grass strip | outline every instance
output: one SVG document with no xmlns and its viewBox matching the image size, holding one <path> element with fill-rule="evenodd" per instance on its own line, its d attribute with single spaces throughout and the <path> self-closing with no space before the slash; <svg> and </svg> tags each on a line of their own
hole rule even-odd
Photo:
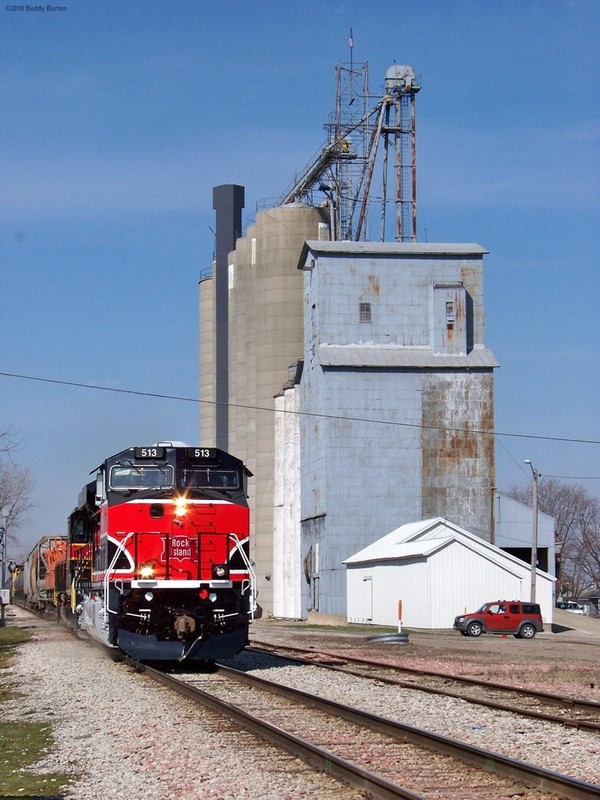
<svg viewBox="0 0 600 800">
<path fill-rule="evenodd" d="M 74 776 L 59 772 L 38 774 L 33 771 L 34 766 L 56 746 L 50 723 L 29 722 L 18 720 L 1 720 L 0 725 L 0 799 L 7 800 L 18 798 L 25 800 L 60 800 L 61 796 L 60 791 L 74 780 Z M 31 631 L 12 626 L 0 627 L 0 717 L 3 716 L 1 703 L 24 696 L 14 689 L 9 674 L 5 670 L 9 667 L 19 645 L 30 640 Z"/>
</svg>

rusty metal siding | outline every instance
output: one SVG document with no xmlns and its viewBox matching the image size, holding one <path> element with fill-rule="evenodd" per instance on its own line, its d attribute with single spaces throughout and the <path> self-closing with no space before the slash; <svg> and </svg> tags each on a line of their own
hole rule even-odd
<svg viewBox="0 0 600 800">
<path fill-rule="evenodd" d="M 416 370 L 406 373 L 361 370 L 319 371 L 312 381 L 312 396 L 320 408 L 334 410 L 336 418 L 303 419 L 302 505 L 304 552 L 318 540 L 321 548 L 320 609 L 323 613 L 343 613 L 344 585 L 340 565 L 350 553 L 373 542 L 402 523 L 441 515 L 489 540 L 494 456 L 492 436 L 463 432 L 463 426 L 492 429 L 492 373 L 434 375 Z M 313 520 L 319 518 L 317 539 Z"/>
<path fill-rule="evenodd" d="M 493 376 L 491 371 L 482 372 L 452 373 L 425 376 L 423 381 L 421 447 L 422 451 L 423 517 L 441 515 L 490 541 L 491 504 L 494 481 L 494 436 L 481 431 L 493 431 Z"/>
<path fill-rule="evenodd" d="M 338 615 L 346 610 L 344 559 L 405 522 L 442 515 L 488 539 L 494 465 L 492 437 L 463 431 L 493 430 L 493 355 L 483 347 L 482 252 L 422 252 L 385 247 L 382 253 L 348 244 L 333 251 L 333 243 L 324 243 L 308 254 L 304 276 L 304 369 L 300 390 L 302 460 L 301 523 L 303 555 L 319 544 L 318 611 Z M 460 301 L 462 346 L 436 358 L 434 286 L 450 286 Z M 336 358 L 321 362 L 320 355 L 335 346 Z M 360 310 L 363 303 L 370 303 L 370 322 Z M 377 348 L 388 354 L 383 360 L 371 358 Z M 469 349 L 477 356 L 477 366 L 465 351 Z M 444 305 L 441 324 L 447 324 Z M 443 361 L 452 357 L 452 367 Z"/>
<path fill-rule="evenodd" d="M 474 348 L 483 347 L 483 308 L 482 263 L 472 258 L 437 258 L 430 261 L 413 257 L 404 259 L 391 257 L 362 259 L 355 255 L 315 259 L 319 269 L 306 271 L 320 288 L 314 299 L 320 343 L 343 346 L 355 344 L 392 345 L 408 348 L 422 348 L 433 352 L 470 353 Z M 460 327 L 459 347 L 453 344 L 453 350 L 436 348 L 435 343 L 441 326 L 447 339 L 447 319 L 437 311 L 434 299 L 435 286 L 448 292 L 448 299 L 455 302 L 457 316 L 456 325 Z M 370 322 L 361 321 L 360 304 L 370 304 Z M 458 341 L 456 332 L 452 342 Z"/>
</svg>

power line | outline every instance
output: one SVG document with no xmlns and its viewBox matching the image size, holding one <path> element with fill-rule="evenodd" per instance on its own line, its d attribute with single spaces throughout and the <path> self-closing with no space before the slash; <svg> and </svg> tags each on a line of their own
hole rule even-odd
<svg viewBox="0 0 600 800">
<path fill-rule="evenodd" d="M 314 412 L 282 410 L 277 413 L 293 414 L 300 416 L 337 420 L 363 422 L 382 425 L 446 431 L 456 433 L 464 433 L 558 442 L 582 444 L 600 444 L 600 440 L 594 440 L 515 433 L 465 428 L 458 428 L 379 419 L 372 419 L 361 417 L 352 417 Z M 231 403 L 226 403 L 182 396 L 128 389 L 124 389 L 93 384 L 34 376 L 0 371 L 0 376 L 65 386 L 139 396 L 217 406 L 226 405 L 232 408 L 248 410 L 275 412 L 275 409 L 247 404 Z"/>
<path fill-rule="evenodd" d="M 501 439 L 497 439 L 497 443 L 513 462 L 522 473 L 526 474 L 522 461 L 519 461 L 514 457 L 500 440 Z"/>
<path fill-rule="evenodd" d="M 549 475 L 545 475 L 545 474 L 540 477 L 543 478 L 551 478 L 559 480 L 578 480 L 576 481 L 585 480 L 600 480 L 600 476 L 571 476 Z"/>
</svg>

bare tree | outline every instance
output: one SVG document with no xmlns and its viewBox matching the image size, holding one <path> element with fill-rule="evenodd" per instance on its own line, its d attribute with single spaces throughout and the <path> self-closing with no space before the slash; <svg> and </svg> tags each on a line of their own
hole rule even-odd
<svg viewBox="0 0 600 800">
<path fill-rule="evenodd" d="M 582 579 L 582 589 L 591 586 L 600 587 L 600 503 L 594 501 L 590 509 L 580 520 L 579 539 L 579 554 L 578 566 Z"/>
<path fill-rule="evenodd" d="M 19 448 L 22 442 L 22 438 L 12 425 L 12 424 L 3 430 L 0 430 L 0 453 L 8 454 L 8 455 Z"/>
<path fill-rule="evenodd" d="M 560 557 L 557 593 L 576 597 L 586 588 L 600 585 L 600 504 L 582 485 L 562 483 L 558 478 L 541 478 L 538 482 L 538 509 L 555 519 L 555 540 Z M 532 487 L 511 486 L 506 494 L 527 505 L 532 505 Z"/>
<path fill-rule="evenodd" d="M 8 515 L 7 519 L 9 533 L 7 541 L 15 540 L 15 536 L 11 533 L 19 524 L 28 510 L 33 507 L 32 496 L 33 485 L 29 470 L 10 463 L 0 461 L 0 509 L 8 509 Z"/>
</svg>

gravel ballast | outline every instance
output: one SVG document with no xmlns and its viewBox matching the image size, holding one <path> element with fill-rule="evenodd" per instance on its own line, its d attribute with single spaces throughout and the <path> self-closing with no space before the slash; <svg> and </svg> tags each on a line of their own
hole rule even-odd
<svg viewBox="0 0 600 800">
<path fill-rule="evenodd" d="M 58 743 L 36 769 L 46 772 L 64 771 L 79 777 L 63 796 L 75 800 L 121 797 L 149 800 L 176 800 L 254 798 L 281 800 L 335 797 L 342 800 L 364 797 L 358 792 L 313 772 L 296 759 L 239 730 L 233 724 L 172 694 L 81 640 L 59 626 L 48 622 L 38 626 L 33 641 L 20 647 L 6 678 L 27 697 L 2 704 L 4 718 L 51 722 Z M 435 732 L 594 783 L 600 777 L 600 738 L 595 734 L 566 729 L 560 725 L 524 719 L 457 700 L 415 693 L 402 688 L 371 684 L 367 693 L 364 680 L 302 666 L 259 669 L 252 664 L 253 655 L 247 652 L 235 659 L 235 666 L 259 672 L 260 676 Z M 35 618 L 11 606 L 8 625 Z M 272 628 L 273 637 L 283 642 L 286 630 Z M 262 635 L 270 629 L 267 621 L 258 626 Z M 352 649 L 345 639 L 345 651 Z M 315 633 L 310 640 L 316 646 Z"/>
<path fill-rule="evenodd" d="M 303 763 L 233 726 L 230 722 L 163 689 L 141 674 L 135 674 L 124 663 L 114 662 L 94 646 L 74 638 L 68 631 L 51 622 L 40 625 L 32 641 L 17 648 L 14 665 L 9 668 L 7 677 L 24 697 L 2 704 L 2 718 L 51 723 L 57 743 L 35 769 L 40 772 L 65 772 L 79 777 L 62 795 L 75 800 L 126 798 L 130 800 L 234 800 L 243 799 L 288 800 L 322 798 L 357 800 L 365 796 L 307 768 Z M 11 609 L 10 614 L 24 618 L 25 612 Z"/>
</svg>

